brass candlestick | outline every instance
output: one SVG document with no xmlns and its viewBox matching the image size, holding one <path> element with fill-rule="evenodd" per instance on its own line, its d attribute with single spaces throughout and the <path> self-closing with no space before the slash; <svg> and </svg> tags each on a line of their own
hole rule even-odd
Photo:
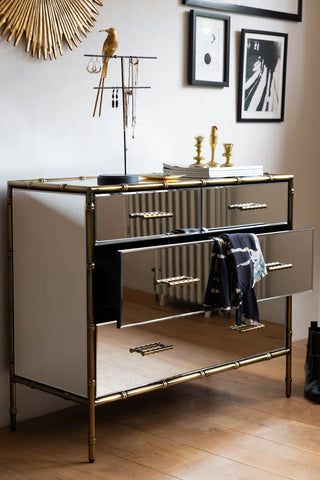
<svg viewBox="0 0 320 480">
<path fill-rule="evenodd" d="M 217 167 L 221 165 L 214 161 L 215 148 L 216 146 L 218 141 L 218 137 L 216 132 L 218 128 L 219 127 L 213 126 L 211 128 L 211 134 L 209 137 L 209 141 L 211 148 L 211 161 L 206 165 L 209 167 Z"/>
<path fill-rule="evenodd" d="M 195 138 L 196 142 L 195 145 L 197 153 L 198 154 L 194 157 L 193 157 L 196 161 L 196 163 L 190 165 L 190 167 L 206 167 L 206 165 L 201 162 L 204 160 L 205 160 L 205 158 L 201 156 L 201 155 L 203 144 L 204 137 L 202 136 L 198 136 L 196 137 Z"/>
<path fill-rule="evenodd" d="M 223 144 L 225 151 L 222 155 L 226 157 L 226 162 L 220 167 L 229 167 L 236 166 L 230 162 L 230 158 L 233 156 L 232 149 L 234 144 L 232 143 L 225 143 Z"/>
</svg>

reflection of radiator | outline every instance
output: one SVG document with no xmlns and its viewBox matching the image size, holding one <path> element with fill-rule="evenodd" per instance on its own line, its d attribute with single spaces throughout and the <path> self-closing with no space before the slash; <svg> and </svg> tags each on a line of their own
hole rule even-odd
<svg viewBox="0 0 320 480">
<path fill-rule="evenodd" d="M 128 212 L 152 212 L 157 211 L 174 213 L 174 217 L 159 219 L 131 219 L 129 226 L 130 236 L 157 235 L 178 228 L 193 228 L 197 226 L 197 213 L 199 209 L 195 189 L 183 190 L 156 191 L 139 195 L 128 195 Z M 188 245 L 177 248 L 166 248 L 156 251 L 155 260 L 155 270 L 157 278 L 170 277 L 184 275 L 200 278 L 200 282 L 193 285 L 174 287 L 160 286 L 161 291 L 160 300 L 162 304 L 168 296 L 178 301 L 194 303 L 202 305 L 210 267 L 212 243 L 205 244 Z M 203 190 L 203 194 L 207 197 L 204 203 L 208 206 L 202 213 L 202 226 L 221 227 L 228 224 L 231 213 L 228 209 L 230 190 L 218 187 Z"/>
<path fill-rule="evenodd" d="M 166 278 L 184 275 L 201 278 L 199 283 L 177 287 L 170 287 L 163 285 L 157 289 L 160 293 L 160 302 L 164 304 L 167 297 L 180 301 L 202 305 L 210 269 L 212 244 L 211 242 L 199 244 L 190 244 L 176 248 L 163 248 L 155 251 L 155 270 L 156 278 Z M 129 220 L 129 237 L 137 237 L 149 235 L 158 235 L 165 232 L 169 232 L 176 228 L 189 228 L 195 227 L 198 207 L 194 189 L 184 190 L 155 191 L 141 194 L 128 195 L 128 212 L 174 212 L 174 217 L 155 219 L 134 218 Z M 230 190 L 222 187 L 217 187 L 202 190 L 206 198 L 204 204 L 208 206 L 202 211 L 202 225 L 218 228 L 230 225 L 231 212 L 227 207 L 231 203 Z M 260 281 L 256 287 L 260 297 L 262 296 L 262 287 Z"/>
<path fill-rule="evenodd" d="M 211 260 L 212 242 L 205 242 L 207 243 L 190 244 L 178 247 L 173 247 L 165 248 L 157 252 L 156 259 L 156 274 L 157 278 L 172 277 L 183 275 L 200 278 L 200 282 L 189 285 L 175 287 L 161 286 L 160 297 L 160 303 L 164 304 L 167 298 L 190 303 L 202 305 L 206 286 L 209 274 Z"/>
<path fill-rule="evenodd" d="M 214 227 L 218 228 L 227 226 L 231 224 L 231 217 L 232 211 L 228 207 L 231 203 L 231 191 L 229 188 L 221 187 L 214 187 L 216 188 L 204 189 L 203 192 L 204 199 L 203 204 L 204 206 L 202 214 L 203 222 L 203 226 L 207 226 Z"/>
<path fill-rule="evenodd" d="M 157 264 L 156 268 L 160 275 L 166 277 L 177 275 L 187 275 L 200 278 L 200 282 L 193 285 L 171 288 L 173 287 L 163 287 L 163 289 L 160 301 L 164 304 L 166 296 L 172 298 L 178 301 L 182 301 L 202 305 L 209 275 L 211 260 L 212 243 L 208 242 L 201 244 L 187 245 L 180 248 L 178 254 L 178 249 L 165 249 L 161 252 L 158 252 Z M 202 204 L 208 206 L 202 212 L 202 221 L 201 223 L 203 227 L 219 228 L 229 224 L 231 212 L 228 208 L 230 201 L 230 190 L 222 187 L 215 187 L 217 188 L 203 189 L 202 194 L 205 198 Z M 192 225 L 194 211 L 190 207 L 191 201 L 182 201 L 179 206 L 178 213 L 181 218 L 185 219 L 185 224 Z M 187 191 L 187 196 L 192 192 Z"/>
<path fill-rule="evenodd" d="M 211 261 L 211 256 L 213 241 L 208 242 L 184 245 L 179 247 L 169 247 L 156 251 L 155 263 L 156 278 L 162 278 L 175 277 L 181 275 L 200 278 L 200 282 L 179 287 L 175 287 L 161 286 L 160 297 L 160 303 L 165 304 L 167 298 L 194 304 L 203 305 L 204 296 L 210 271 Z M 255 286 L 257 299 L 266 297 L 266 284 L 262 281 L 258 281 Z M 263 237 L 259 243 L 264 256 L 265 256 L 265 246 L 266 242 Z"/>
<path fill-rule="evenodd" d="M 128 214 L 134 213 L 142 213 L 163 212 L 172 213 L 172 216 L 167 218 L 150 218 L 146 219 L 140 218 L 129 218 L 129 237 L 135 237 L 157 235 L 168 233 L 174 229 L 179 228 L 183 228 L 198 227 L 198 217 L 200 209 L 198 192 L 196 189 L 184 190 L 155 191 L 130 195 L 127 196 L 127 208 Z"/>
</svg>

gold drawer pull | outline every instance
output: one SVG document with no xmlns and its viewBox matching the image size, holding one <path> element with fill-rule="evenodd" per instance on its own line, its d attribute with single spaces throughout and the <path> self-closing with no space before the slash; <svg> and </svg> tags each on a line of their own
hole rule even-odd
<svg viewBox="0 0 320 480">
<path fill-rule="evenodd" d="M 158 285 L 166 285 L 170 287 L 173 286 L 180 286 L 192 284 L 200 282 L 200 278 L 196 277 L 192 277 L 184 275 L 181 276 L 173 277 L 172 277 L 160 279 L 155 282 Z"/>
<path fill-rule="evenodd" d="M 249 331 L 251 331 L 263 328 L 266 326 L 264 324 L 260 324 L 258 325 L 234 325 L 229 327 L 230 330 L 235 331 L 239 333 L 245 333 Z"/>
<path fill-rule="evenodd" d="M 231 209 L 237 209 L 243 211 L 260 209 L 264 209 L 268 207 L 268 205 L 264 203 L 260 204 L 251 202 L 252 203 L 248 203 L 229 205 L 228 208 Z"/>
<path fill-rule="evenodd" d="M 158 342 L 153 343 L 135 347 L 134 348 L 130 348 L 130 353 L 136 352 L 139 353 L 144 356 L 156 353 L 173 349 L 173 345 L 166 345 L 158 341 Z"/>
<path fill-rule="evenodd" d="M 268 271 L 276 271 L 289 269 L 293 268 L 293 264 L 289 263 L 288 264 L 279 262 L 272 262 L 270 263 L 266 263 L 266 267 Z"/>
<path fill-rule="evenodd" d="M 159 212 L 155 211 L 157 212 L 141 212 L 131 213 L 129 214 L 129 218 L 152 219 L 173 217 L 173 212 Z"/>
</svg>

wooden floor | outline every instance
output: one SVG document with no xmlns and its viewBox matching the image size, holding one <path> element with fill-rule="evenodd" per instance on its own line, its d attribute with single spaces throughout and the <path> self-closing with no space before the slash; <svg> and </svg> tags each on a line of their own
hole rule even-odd
<svg viewBox="0 0 320 480">
<path fill-rule="evenodd" d="M 131 480 L 168 480 L 172 479 L 195 480 L 217 479 L 270 480 L 292 479 L 301 480 L 320 480 L 320 405 L 310 402 L 303 397 L 304 377 L 305 341 L 294 343 L 293 394 L 289 399 L 284 396 L 284 361 L 283 357 L 149 394 L 97 408 L 97 455 L 95 464 L 87 464 L 87 408 L 77 406 L 32 420 L 19 423 L 17 432 L 12 432 L 7 428 L 0 429 L 0 480 L 94 479 Z"/>
</svg>

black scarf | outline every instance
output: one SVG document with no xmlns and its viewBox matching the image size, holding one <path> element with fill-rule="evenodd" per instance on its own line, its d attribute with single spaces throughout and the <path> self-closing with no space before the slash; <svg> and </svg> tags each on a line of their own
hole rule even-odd
<svg viewBox="0 0 320 480">
<path fill-rule="evenodd" d="M 219 309 L 222 313 L 230 311 L 233 305 L 236 309 L 236 325 L 249 324 L 255 324 L 260 323 L 258 307 L 254 287 L 255 283 L 262 277 L 266 275 L 266 268 L 257 237 L 252 234 L 225 234 L 220 237 L 215 239 L 213 245 L 211 265 L 209 277 L 205 295 L 204 304 L 205 309 Z"/>
</svg>

